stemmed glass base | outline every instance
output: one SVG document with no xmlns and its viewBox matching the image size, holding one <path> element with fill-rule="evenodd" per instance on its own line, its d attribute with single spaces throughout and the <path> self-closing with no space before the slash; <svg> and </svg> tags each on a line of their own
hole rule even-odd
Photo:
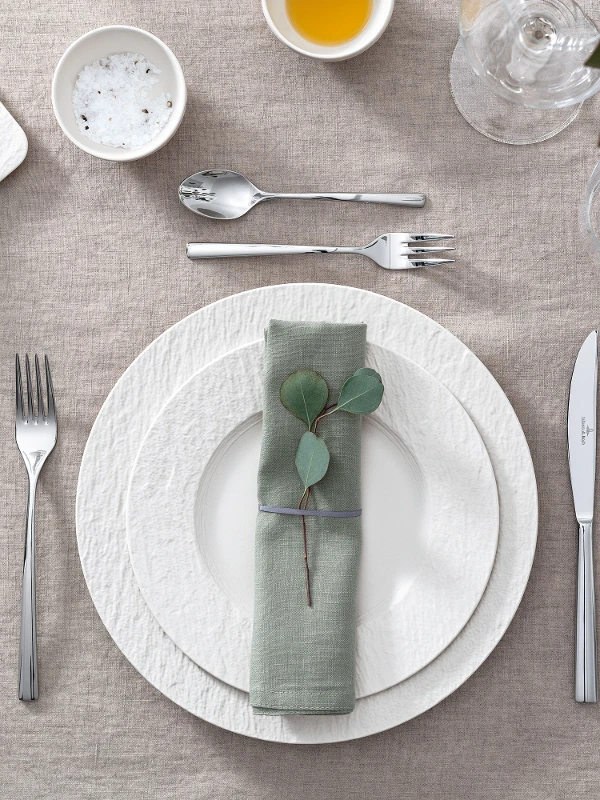
<svg viewBox="0 0 600 800">
<path fill-rule="evenodd" d="M 458 110 L 474 129 L 491 139 L 500 142 L 518 145 L 537 143 L 553 137 L 573 122 L 577 116 L 582 104 L 557 109 L 539 110 L 519 105 L 498 95 L 477 75 L 468 61 L 462 41 L 459 40 L 452 56 L 450 72 L 450 83 L 451 93 Z"/>
</svg>

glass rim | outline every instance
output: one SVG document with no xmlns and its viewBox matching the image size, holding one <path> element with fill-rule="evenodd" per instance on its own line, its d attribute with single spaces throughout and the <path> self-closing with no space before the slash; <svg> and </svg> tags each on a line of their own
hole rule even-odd
<svg viewBox="0 0 600 800">
<path fill-rule="evenodd" d="M 589 37 L 581 39 L 577 37 L 577 43 L 579 48 L 594 44 L 600 42 L 600 31 L 593 20 L 581 7 L 575 0 L 559 0 L 563 3 L 570 6 L 578 11 L 577 12 L 594 30 Z M 501 0 L 509 17 L 516 24 L 518 20 L 514 13 L 514 6 L 515 0 Z M 563 41 L 552 45 L 552 49 L 557 50 L 572 49 L 573 38 L 568 37 Z M 529 0 L 516 0 L 523 8 L 528 4 Z"/>
</svg>

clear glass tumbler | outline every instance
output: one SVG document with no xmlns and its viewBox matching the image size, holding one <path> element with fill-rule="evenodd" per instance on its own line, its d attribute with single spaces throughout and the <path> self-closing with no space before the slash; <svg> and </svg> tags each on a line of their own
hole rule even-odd
<svg viewBox="0 0 600 800">
<path fill-rule="evenodd" d="M 600 70 L 586 67 L 585 62 L 592 53 L 600 40 L 600 33 L 582 7 L 573 0 L 462 0 L 460 7 L 460 39 L 452 57 L 450 78 L 452 95 L 460 112 L 475 129 L 492 139 L 513 144 L 526 144 L 546 140 L 562 130 L 575 119 L 582 102 L 600 89 Z"/>
<path fill-rule="evenodd" d="M 600 260 L 600 162 L 598 162 L 595 167 L 588 181 L 582 202 L 580 206 L 580 220 L 581 226 L 586 234 L 586 242 L 590 255 Z"/>
</svg>

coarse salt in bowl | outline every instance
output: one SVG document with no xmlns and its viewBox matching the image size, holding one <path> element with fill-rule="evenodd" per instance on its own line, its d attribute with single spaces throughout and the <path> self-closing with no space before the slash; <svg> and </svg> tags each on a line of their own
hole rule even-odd
<svg viewBox="0 0 600 800">
<path fill-rule="evenodd" d="M 185 81 L 180 64 L 170 49 L 154 35 L 137 28 L 126 26 L 108 26 L 93 30 L 75 41 L 62 56 L 55 70 L 52 86 L 52 99 L 55 116 L 64 133 L 81 149 L 99 158 L 116 161 L 131 161 L 143 158 L 164 146 L 174 135 L 184 115 L 187 95 Z M 102 98 L 86 98 L 86 92 L 97 91 L 98 69 L 107 63 L 122 93 L 114 91 L 116 97 L 96 102 Z M 126 114 L 119 104 L 121 98 L 139 96 L 139 103 L 134 103 L 135 113 L 128 109 Z M 125 135 L 124 142 L 117 142 L 111 127 L 114 122 Z M 85 130 L 86 103 L 94 119 L 94 125 L 90 121 L 89 132 Z M 134 68 L 131 56 L 139 57 L 147 63 L 138 75 L 139 63 Z M 121 111 L 120 117 L 109 122 L 110 108 Z M 130 75 L 128 86 L 124 82 L 124 74 Z M 102 83 L 98 83 L 100 90 L 106 90 Z"/>
</svg>

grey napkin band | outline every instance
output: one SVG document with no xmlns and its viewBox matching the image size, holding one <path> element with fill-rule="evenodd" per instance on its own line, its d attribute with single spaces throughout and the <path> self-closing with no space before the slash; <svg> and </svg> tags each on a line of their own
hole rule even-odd
<svg viewBox="0 0 600 800">
<path fill-rule="evenodd" d="M 297 508 L 284 508 L 259 505 L 259 511 L 287 515 L 322 517 L 344 518 L 359 517 L 362 513 L 362 509 L 350 511 L 338 511 L 318 510 L 306 509 L 302 510 Z"/>
</svg>

